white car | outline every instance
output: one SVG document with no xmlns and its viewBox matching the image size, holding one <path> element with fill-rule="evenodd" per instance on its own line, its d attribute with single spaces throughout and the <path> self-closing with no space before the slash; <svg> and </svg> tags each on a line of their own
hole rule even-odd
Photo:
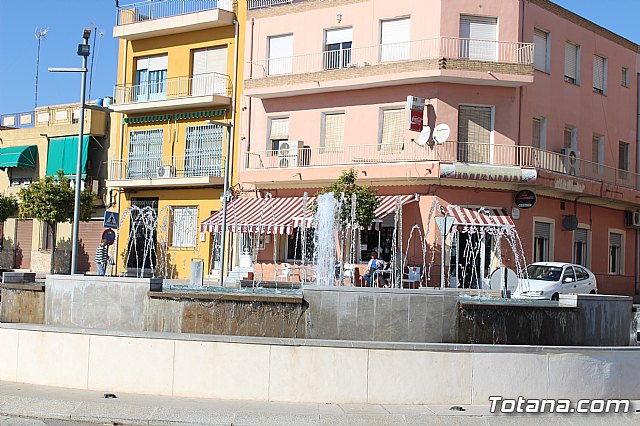
<svg viewBox="0 0 640 426">
<path fill-rule="evenodd" d="M 570 263 L 558 262 L 536 262 L 527 267 L 527 278 L 520 278 L 518 286 L 513 295 L 514 298 L 543 300 L 558 300 L 560 294 L 569 294 L 573 293 L 588 294 L 593 294 L 597 293 L 596 277 L 591 271 L 580 265 Z"/>
</svg>

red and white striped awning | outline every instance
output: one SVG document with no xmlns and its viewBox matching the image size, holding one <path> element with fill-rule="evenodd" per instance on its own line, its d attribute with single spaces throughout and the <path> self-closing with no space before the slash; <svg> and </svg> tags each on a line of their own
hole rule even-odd
<svg viewBox="0 0 640 426">
<path fill-rule="evenodd" d="M 499 209 L 481 209 L 481 210 L 459 207 L 452 210 L 452 214 L 454 218 L 453 226 L 460 225 L 465 226 L 488 227 L 515 227 L 514 223 L 508 214 Z"/>
<path fill-rule="evenodd" d="M 246 198 L 241 197 L 230 202 L 227 211 L 227 228 L 228 232 L 249 233 L 282 234 L 292 234 L 294 228 L 302 226 L 305 219 L 305 213 L 303 207 L 303 197 Z M 381 219 L 394 212 L 398 196 L 378 196 L 381 202 L 374 213 L 376 220 L 373 226 L 379 227 Z M 201 232 L 220 232 L 222 228 L 222 211 L 218 211 L 201 223 Z M 313 215 L 311 211 L 311 207 L 316 197 L 307 197 L 306 227 L 311 227 L 313 223 Z M 402 206 L 418 199 L 416 195 L 401 195 L 400 200 Z"/>
</svg>

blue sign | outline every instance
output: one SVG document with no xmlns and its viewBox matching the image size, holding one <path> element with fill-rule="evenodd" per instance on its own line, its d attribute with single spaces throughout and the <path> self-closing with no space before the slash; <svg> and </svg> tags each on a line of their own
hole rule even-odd
<svg viewBox="0 0 640 426">
<path fill-rule="evenodd" d="M 119 214 L 116 212 L 106 210 L 105 213 L 104 218 L 104 222 L 103 226 L 106 228 L 110 228 L 117 229 L 119 226 Z"/>
</svg>

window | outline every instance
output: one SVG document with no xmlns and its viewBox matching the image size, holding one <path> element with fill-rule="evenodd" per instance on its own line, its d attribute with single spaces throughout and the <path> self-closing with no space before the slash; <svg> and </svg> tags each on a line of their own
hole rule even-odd
<svg viewBox="0 0 640 426">
<path fill-rule="evenodd" d="M 594 173 L 599 173 L 602 171 L 602 167 L 604 154 L 604 136 L 602 135 L 594 134 L 592 140 L 592 168 Z"/>
<path fill-rule="evenodd" d="M 164 134 L 163 129 L 151 129 L 153 130 L 130 131 L 129 156 L 127 174 L 128 178 L 153 178 L 158 176 L 158 172 L 162 165 L 162 161 Z"/>
<path fill-rule="evenodd" d="M 564 132 L 564 142 L 563 147 L 567 149 L 574 148 L 577 146 L 577 130 L 574 126 L 565 125 Z"/>
<path fill-rule="evenodd" d="M 136 85 L 134 88 L 134 99 L 137 101 L 144 101 L 161 100 L 166 98 L 166 85 L 168 61 L 168 55 L 163 55 L 137 58 L 136 63 Z"/>
<path fill-rule="evenodd" d="M 490 153 L 492 126 L 492 107 L 465 106 L 461 105 L 459 108 L 458 127 L 458 161 L 488 164 L 490 159 Z"/>
<path fill-rule="evenodd" d="M 534 65 L 535 69 L 548 73 L 549 71 L 549 51 L 550 47 L 549 42 L 549 33 L 534 27 L 533 43 L 534 41 Z"/>
<path fill-rule="evenodd" d="M 292 73 L 293 69 L 292 63 L 293 51 L 293 34 L 286 34 L 288 35 L 273 36 L 268 38 L 268 74 L 271 75 L 287 74 Z"/>
<path fill-rule="evenodd" d="M 570 42 L 565 42 L 565 66 L 564 77 L 565 81 L 574 84 L 580 84 L 580 69 L 579 65 L 580 51 L 580 47 L 577 45 Z"/>
<path fill-rule="evenodd" d="M 629 87 L 630 81 L 629 73 L 629 69 L 625 67 L 622 67 L 621 79 L 621 83 L 623 87 Z"/>
<path fill-rule="evenodd" d="M 272 155 L 276 155 L 280 145 L 280 143 L 288 140 L 289 128 L 289 118 L 269 118 L 269 137 L 267 145 L 267 150 L 270 150 Z"/>
<path fill-rule="evenodd" d="M 202 49 L 193 51 L 193 76 L 191 92 L 192 95 L 209 95 L 216 94 L 227 95 L 227 90 L 227 46 Z"/>
<path fill-rule="evenodd" d="M 532 125 L 532 146 L 537 148 L 546 149 L 546 129 L 547 125 L 546 122 L 546 118 L 542 117 L 534 117 Z"/>
<path fill-rule="evenodd" d="M 321 146 L 324 147 L 324 152 L 342 152 L 344 143 L 344 133 L 345 113 L 323 113 L 323 136 Z"/>
<path fill-rule="evenodd" d="M 183 248 L 192 248 L 196 246 L 196 242 L 198 227 L 198 209 L 195 207 L 173 207 L 172 247 Z"/>
<path fill-rule="evenodd" d="M 211 124 L 210 125 L 190 126 L 186 128 L 186 139 L 185 156 L 184 173 L 185 177 L 196 176 L 222 176 L 222 148 L 224 136 L 224 130 L 222 126 Z"/>
<path fill-rule="evenodd" d="M 619 174 L 619 178 L 624 179 L 628 178 L 629 162 L 629 144 L 621 141 L 619 143 L 619 160 L 618 164 Z"/>
<path fill-rule="evenodd" d="M 575 279 L 575 274 L 573 268 L 574 267 L 568 266 L 564 270 L 561 282 L 564 283 L 573 282 L 577 281 Z"/>
<path fill-rule="evenodd" d="M 299 231 L 287 236 L 287 253 L 286 260 L 302 260 L 302 249 L 303 243 L 301 230 L 297 230 Z M 313 260 L 315 250 L 314 235 L 315 230 L 312 228 L 306 230 L 306 238 L 305 245 L 306 249 L 305 254 L 305 259 L 308 263 Z"/>
<path fill-rule="evenodd" d="M 11 187 L 12 186 L 25 186 L 30 184 L 33 180 L 34 170 L 20 167 L 13 167 L 7 169 L 7 171 Z"/>
<path fill-rule="evenodd" d="M 594 55 L 593 72 L 593 88 L 594 92 L 601 94 L 606 94 L 607 74 L 607 59 L 597 55 Z"/>
<path fill-rule="evenodd" d="M 405 109 L 384 109 L 382 112 L 382 129 L 379 149 L 383 152 L 396 152 L 402 149 L 404 134 L 404 119 Z"/>
<path fill-rule="evenodd" d="M 493 61 L 497 60 L 497 18 L 473 16 L 466 16 L 462 15 L 460 18 L 460 41 L 461 57 L 472 60 L 476 60 Z"/>
<path fill-rule="evenodd" d="M 573 258 L 573 262 L 580 265 L 587 267 L 588 265 L 588 234 L 589 230 L 584 228 L 579 228 L 574 231 Z"/>
<path fill-rule="evenodd" d="M 402 18 L 393 20 L 381 21 L 381 54 L 380 61 L 383 62 L 404 60 L 409 59 L 410 47 L 410 18 Z"/>
<path fill-rule="evenodd" d="M 551 246 L 552 224 L 546 222 L 534 221 L 534 245 L 533 260 L 534 262 L 549 261 L 551 260 Z"/>
<path fill-rule="evenodd" d="M 47 222 L 41 222 L 40 245 L 40 250 L 53 250 L 53 227 Z"/>
<path fill-rule="evenodd" d="M 391 258 L 394 226 L 381 226 L 385 224 L 380 223 L 380 229 L 360 229 L 360 262 L 364 263 L 369 261 L 371 258 L 371 252 L 374 250 L 378 252 L 378 257 L 386 262 L 390 262 Z"/>
<path fill-rule="evenodd" d="M 609 274 L 621 275 L 623 272 L 623 247 L 624 235 L 621 233 L 613 232 L 609 232 Z"/>
<path fill-rule="evenodd" d="M 325 30 L 325 37 L 324 60 L 324 69 L 335 69 L 348 67 L 351 63 L 352 32 L 352 28 L 342 28 L 344 29 Z"/>
<path fill-rule="evenodd" d="M 579 281 L 587 280 L 589 277 L 589 275 L 587 271 L 582 268 L 578 267 L 574 267 L 574 268 L 576 275 L 576 280 Z"/>
</svg>

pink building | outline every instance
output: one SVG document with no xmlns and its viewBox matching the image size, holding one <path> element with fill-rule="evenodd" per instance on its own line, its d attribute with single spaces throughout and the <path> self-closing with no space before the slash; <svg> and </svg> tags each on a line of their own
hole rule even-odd
<svg viewBox="0 0 640 426">
<path fill-rule="evenodd" d="M 640 177 L 637 173 L 638 45 L 546 0 L 516 1 L 416 0 L 249 0 L 239 182 L 247 197 L 263 197 L 270 192 L 275 199 L 313 195 L 349 168 L 357 170 L 359 181 L 375 187 L 380 196 L 403 196 L 403 251 L 407 249 L 408 237 L 415 224 L 424 233 L 429 229 L 429 249 L 435 252 L 434 270 L 440 270 L 440 233 L 427 221 L 434 199 L 442 205 L 456 204 L 472 211 L 484 206 L 499 220 L 516 225 L 527 263 L 540 260 L 570 261 L 583 264 L 597 275 L 600 292 L 635 295 L 638 289 Z M 233 264 L 237 268 L 257 259 L 267 280 L 274 264 L 300 259 L 295 251 L 299 210 L 292 208 L 281 218 L 283 234 L 269 235 L 252 245 L 248 234 L 238 240 Z M 371 249 L 379 249 L 388 260 L 394 215 L 382 211 L 373 230 L 360 229 L 356 250 L 359 263 L 366 263 Z M 424 122 L 440 131 L 421 145 L 420 133 L 408 130 L 407 96 L 425 98 Z M 484 278 L 503 260 L 496 258 L 493 239 L 485 235 L 475 267 Z M 456 275 L 455 264 L 470 261 L 463 258 L 468 237 L 445 242 L 445 264 L 450 276 Z M 538 199 L 531 208 L 517 208 L 513 197 L 521 190 L 532 191 Z M 407 264 L 422 265 L 422 250 L 415 237 L 408 251 Z M 440 285 L 440 273 L 432 273 L 428 285 Z M 450 127 L 450 135 L 443 142 L 442 125 Z M 228 224 L 235 224 L 229 212 Z"/>
</svg>

